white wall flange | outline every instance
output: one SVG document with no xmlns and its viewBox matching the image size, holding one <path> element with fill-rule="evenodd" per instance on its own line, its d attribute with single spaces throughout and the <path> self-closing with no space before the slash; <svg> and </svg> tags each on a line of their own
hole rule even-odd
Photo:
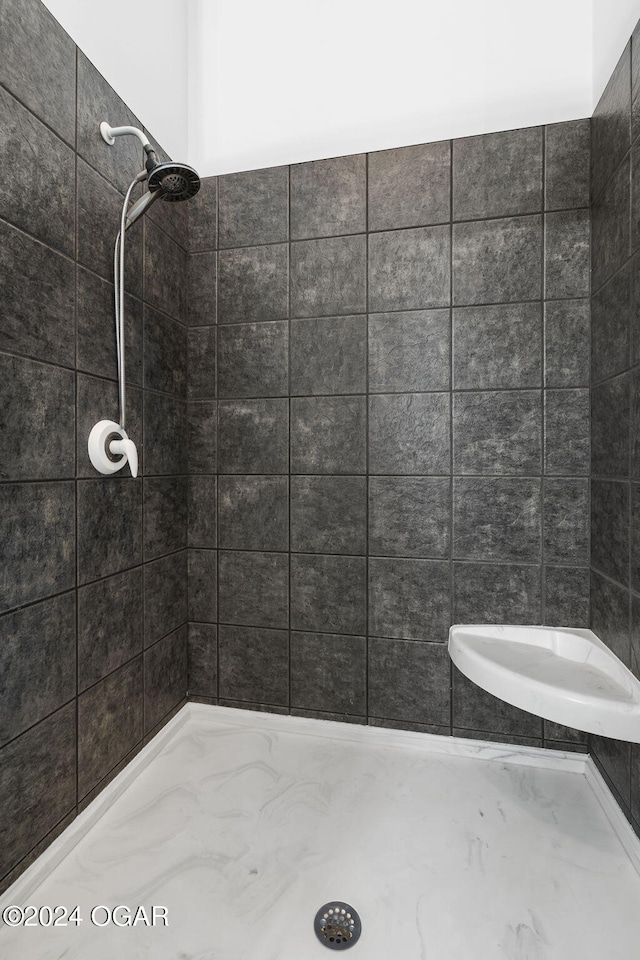
<svg viewBox="0 0 640 960">
<path fill-rule="evenodd" d="M 135 443 L 129 439 L 125 430 L 116 421 L 102 420 L 95 424 L 90 433 L 88 441 L 88 453 L 92 464 L 98 472 L 107 475 L 117 473 L 128 461 L 132 477 L 137 477 L 138 469 L 138 455 Z"/>
</svg>

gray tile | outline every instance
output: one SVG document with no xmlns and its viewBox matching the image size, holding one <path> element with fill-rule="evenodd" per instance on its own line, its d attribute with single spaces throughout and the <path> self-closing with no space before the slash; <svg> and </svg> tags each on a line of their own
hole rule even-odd
<svg viewBox="0 0 640 960">
<path fill-rule="evenodd" d="M 184 548 L 187 544 L 187 486 L 185 477 L 144 478 L 144 557 L 147 561 Z"/>
<path fill-rule="evenodd" d="M 287 705 L 289 701 L 288 662 L 288 635 L 286 631 L 221 625 L 219 629 L 219 663 L 220 673 L 219 688 L 221 697 L 280 705 Z"/>
<path fill-rule="evenodd" d="M 630 801 L 630 782 L 631 744 L 621 741 L 592 736 L 590 739 L 591 753 L 596 762 L 603 772 L 616 800 L 623 806 L 623 812 L 629 809 Z"/>
<path fill-rule="evenodd" d="M 292 240 L 360 233 L 366 229 L 366 158 L 364 154 L 349 156 L 292 165 L 290 174 L 291 192 L 291 236 Z"/>
<path fill-rule="evenodd" d="M 143 737 L 143 680 L 142 657 L 138 657 L 78 697 L 78 794 L 83 798 Z"/>
<path fill-rule="evenodd" d="M 191 252 L 204 250 L 209 251 L 217 248 L 217 241 L 218 225 L 217 221 L 218 177 L 204 177 L 201 181 L 201 187 L 198 193 L 189 203 L 189 243 Z"/>
<path fill-rule="evenodd" d="M 625 477 L 629 476 L 629 452 L 631 421 L 631 379 L 629 374 L 623 374 L 592 388 L 591 403 L 592 472 L 600 476 Z"/>
<path fill-rule="evenodd" d="M 291 399 L 291 472 L 302 474 L 357 474 L 366 472 L 366 399 L 362 397 L 324 397 Z"/>
<path fill-rule="evenodd" d="M 140 653 L 143 645 L 143 570 L 139 567 L 80 588 L 78 592 L 78 691 L 83 691 Z"/>
<path fill-rule="evenodd" d="M 291 316 L 298 317 L 331 316 L 364 313 L 366 309 L 366 237 L 362 235 L 315 240 L 299 241 L 291 244 Z"/>
<path fill-rule="evenodd" d="M 453 145 L 453 214 L 455 220 L 468 220 L 490 217 L 499 217 L 538 212 L 542 207 L 543 127 L 525 128 L 454 140 Z"/>
<path fill-rule="evenodd" d="M 144 679 L 145 731 L 149 732 L 178 704 L 186 697 L 188 681 L 187 668 L 187 627 L 183 626 L 172 634 L 157 643 L 145 652 L 144 657 L 145 668 Z"/>
<path fill-rule="evenodd" d="M 591 212 L 592 220 L 592 290 L 597 291 L 607 279 L 622 267 L 629 255 L 630 247 L 630 162 L 628 157 L 623 162 L 615 174 L 592 204 Z"/>
<path fill-rule="evenodd" d="M 218 319 L 220 323 L 230 323 L 282 319 L 288 316 L 288 246 L 284 244 L 220 251 L 218 263 Z"/>
<path fill-rule="evenodd" d="M 118 422 L 119 416 L 118 388 L 115 382 L 77 374 L 76 379 L 76 478 L 100 478 L 104 476 L 98 472 L 89 459 L 88 450 L 88 438 L 91 430 L 98 421 L 107 417 Z M 128 435 L 137 443 L 139 462 L 139 474 L 143 475 L 145 462 L 143 439 L 143 392 L 138 388 L 128 387 L 126 394 L 126 423 Z M 130 478 L 130 467 L 126 465 L 113 479 Z"/>
<path fill-rule="evenodd" d="M 214 324 L 217 320 L 217 255 L 214 251 L 197 254 L 190 254 L 188 264 L 188 299 L 187 322 L 192 326 L 198 326 Z"/>
<path fill-rule="evenodd" d="M 250 625 L 287 628 L 288 624 L 289 580 L 289 558 L 286 554 L 251 552 L 231 552 L 221 551 L 219 557 L 219 620 L 228 623 L 246 623 Z"/>
<path fill-rule="evenodd" d="M 633 142 L 640 133 L 640 57 L 638 54 L 640 47 L 640 27 L 636 24 L 631 40 L 631 142 Z M 633 815 L 638 819 L 636 811 Z M 640 792 L 637 797 L 640 798 Z"/>
<path fill-rule="evenodd" d="M 511 563 L 464 563 L 456 562 L 453 566 L 454 588 L 453 623 L 494 623 L 531 624 L 541 623 L 541 598 L 540 569 L 538 565 L 523 565 Z"/>
<path fill-rule="evenodd" d="M 590 360 L 590 309 L 589 300 L 547 301 L 544 306 L 544 331 L 545 369 L 544 378 L 546 387 L 572 387 L 587 386 L 589 382 Z"/>
<path fill-rule="evenodd" d="M 0 304 L 0 350 L 13 353 L 25 354 L 36 358 L 73 367 L 75 360 L 74 304 L 75 266 L 71 261 L 0 220 L 0 286 L 3 292 Z"/>
<path fill-rule="evenodd" d="M 127 478 L 81 480 L 78 484 L 77 496 L 78 506 L 78 574 L 80 585 L 110 575 L 140 564 L 142 557 L 142 482 Z"/>
<path fill-rule="evenodd" d="M 590 288 L 590 214 L 587 209 L 554 212 L 545 214 L 545 298 L 550 299 L 564 299 L 589 296 Z"/>
<path fill-rule="evenodd" d="M 90 166 L 78 157 L 77 168 L 77 258 L 79 263 L 105 279 L 113 281 L 114 242 L 120 220 L 124 197 Z M 127 232 L 125 264 L 125 289 L 128 294 L 141 298 L 143 291 L 143 230 L 140 226 Z M 111 225 L 111 229 L 105 229 L 105 225 Z"/>
<path fill-rule="evenodd" d="M 368 677 L 369 681 L 369 714 L 375 717 L 427 724 L 448 725 L 450 714 L 450 664 L 446 648 L 443 644 L 419 643 L 408 641 L 384 639 L 371 639 L 369 643 Z"/>
<path fill-rule="evenodd" d="M 35 480 L 73 478 L 75 472 L 75 377 L 73 372 L 26 359 L 0 355 L 0 443 L 2 454 L 0 465 L 0 480 Z"/>
<path fill-rule="evenodd" d="M 576 744 L 585 745 L 585 753 L 588 740 L 588 735 L 586 732 L 577 730 L 545 720 L 543 720 L 543 728 L 544 732 L 545 746 L 555 747 L 555 744 L 548 741 L 553 741 L 565 744 Z"/>
<path fill-rule="evenodd" d="M 188 481 L 188 541 L 190 547 L 213 548 L 217 547 L 217 478 L 213 476 L 191 476 Z"/>
<path fill-rule="evenodd" d="M 5 874 L 0 885 L 4 892 L 21 876 L 30 865 L 36 861 L 41 854 L 70 826 L 77 814 L 77 810 L 75 807 L 60 819 L 56 824 L 39 842 L 37 842 L 9 873 Z"/>
<path fill-rule="evenodd" d="M 369 236 L 369 309 L 377 312 L 431 308 L 447 306 L 450 302 L 450 230 L 448 226 L 434 226 L 415 229 L 381 233 Z"/>
<path fill-rule="evenodd" d="M 146 388 L 172 394 L 185 399 L 187 390 L 187 332 L 183 326 L 167 315 L 145 305 L 144 312 L 144 384 Z"/>
<path fill-rule="evenodd" d="M 282 166 L 221 176 L 218 180 L 219 240 L 220 248 L 244 246 L 288 241 L 288 166 Z"/>
<path fill-rule="evenodd" d="M 540 473 L 542 464 L 542 404 L 541 391 L 502 391 L 467 392 L 453 395 L 453 461 L 455 473 L 469 475 L 531 475 Z"/>
<path fill-rule="evenodd" d="M 77 281 L 77 368 L 85 372 L 114 380 L 118 378 L 116 343 L 114 325 L 114 289 L 112 284 L 79 266 Z M 126 377 L 127 382 L 141 386 L 143 374 L 143 304 L 135 298 L 125 295 L 125 331 Z"/>
<path fill-rule="evenodd" d="M 636 367 L 631 372 L 631 395 L 630 428 L 630 471 L 632 479 L 640 479 L 640 368 Z"/>
<path fill-rule="evenodd" d="M 293 476 L 291 480 L 291 549 L 298 552 L 363 555 L 366 551 L 366 479 L 361 477 L 318 476 Z"/>
<path fill-rule="evenodd" d="M 369 389 L 373 392 L 392 392 L 448 390 L 450 386 L 451 334 L 449 310 L 421 311 L 372 315 L 369 320 Z"/>
<path fill-rule="evenodd" d="M 631 483 L 630 488 L 630 546 L 631 550 L 630 563 L 630 586 L 635 592 L 640 593 L 640 484 L 636 483 Z"/>
<path fill-rule="evenodd" d="M 542 719 L 510 705 L 504 701 L 496 698 L 469 680 L 454 667 L 452 699 L 453 703 L 453 724 L 455 728 L 504 734 L 511 736 L 522 736 L 542 738 Z M 454 735 L 462 736 L 466 734 L 456 732 Z"/>
<path fill-rule="evenodd" d="M 453 556 L 458 559 L 493 560 L 512 563 L 525 562 L 538 562 L 540 558 L 541 484 L 539 480 L 530 478 L 454 478 L 453 523 Z"/>
<path fill-rule="evenodd" d="M 299 708 L 357 716 L 366 715 L 366 676 L 367 662 L 366 641 L 364 637 L 303 633 L 291 633 L 291 703 Z"/>
<path fill-rule="evenodd" d="M 286 551 L 289 545 L 289 482 L 286 476 L 220 476 L 218 488 L 219 544 L 222 549 L 232 549 Z"/>
<path fill-rule="evenodd" d="M 454 388 L 459 389 L 525 388 L 541 386 L 542 315 L 540 303 L 514 303 L 501 305 L 464 307 L 453 310 L 453 332 Z"/>
<path fill-rule="evenodd" d="M 0 514 L 3 518 L 5 535 L 0 539 L 0 612 L 73 588 L 75 581 L 75 493 L 73 481 L 52 483 L 0 484 Z"/>
<path fill-rule="evenodd" d="M 627 590 L 601 576 L 596 571 L 591 571 L 591 628 L 596 634 L 619 658 L 625 665 L 630 666 L 631 656 L 631 644 L 629 626 L 629 594 Z"/>
<path fill-rule="evenodd" d="M 372 396 L 369 402 L 369 467 L 372 474 L 408 474 L 413 475 L 448 474 L 450 463 L 450 396 L 443 393 Z"/>
<path fill-rule="evenodd" d="M 217 397 L 216 369 L 217 363 L 217 328 L 212 326 L 188 330 L 188 393 L 190 400 L 200 399 L 211 400 Z"/>
<path fill-rule="evenodd" d="M 335 394 L 366 393 L 367 361 L 367 323 L 365 315 L 344 317 L 299 319 L 291 322 L 291 394 L 305 396 Z"/>
<path fill-rule="evenodd" d="M 0 82 L 24 104 L 71 145 L 75 143 L 75 110 L 76 80 L 75 65 L 76 49 L 72 40 L 42 3 L 36 3 L 31 0 L 5 0 L 0 9 Z"/>
<path fill-rule="evenodd" d="M 215 550 L 200 550 L 190 549 L 188 557 L 189 621 L 215 622 L 217 618 L 217 555 Z"/>
<path fill-rule="evenodd" d="M 100 135 L 99 124 L 104 120 L 114 127 L 124 125 L 138 127 L 142 124 L 85 55 L 78 49 L 77 132 L 77 151 L 89 164 L 123 193 L 136 175 L 143 167 L 143 151 L 138 138 L 130 136 L 117 138 L 115 144 L 109 146 Z M 118 226 L 114 223 L 112 232 L 114 241 Z M 134 193 L 135 199 L 139 193 Z"/>
<path fill-rule="evenodd" d="M 272 322 L 250 323 L 219 326 L 218 331 L 218 362 L 219 396 L 223 398 L 275 397 L 288 395 L 288 321 Z"/>
<path fill-rule="evenodd" d="M 188 430 L 187 449 L 189 470 L 189 474 L 211 474 L 216 472 L 217 466 L 217 437 L 218 405 L 216 401 L 209 402 L 196 402 L 188 404 Z"/>
<path fill-rule="evenodd" d="M 545 472 L 549 475 L 556 474 L 574 476 L 588 474 L 590 458 L 589 425 L 589 392 L 587 388 L 566 390 L 545 390 Z"/>
<path fill-rule="evenodd" d="M 635 143 L 631 149 L 631 214 L 630 237 L 631 253 L 637 251 L 640 246 L 640 225 L 637 220 L 640 216 L 640 144 Z"/>
<path fill-rule="evenodd" d="M 187 318 L 188 270 L 188 255 L 174 240 L 147 217 L 144 222 L 144 300 L 179 321 L 186 322 Z"/>
<path fill-rule="evenodd" d="M 0 113 L 4 120 L 0 132 L 0 162 L 6 174 L 2 197 L 3 218 L 42 241 L 70 256 L 74 254 L 74 223 L 75 159 L 73 151 L 3 89 L 0 87 Z"/>
<path fill-rule="evenodd" d="M 590 628 L 589 577 L 589 569 L 583 568 L 544 566 L 545 590 L 545 610 L 544 623 L 553 626 L 567 626 L 583 628 Z"/>
<path fill-rule="evenodd" d="M 545 208 L 554 210 L 590 206 L 590 182 L 591 120 L 585 119 L 548 125 L 545 129 Z"/>
<path fill-rule="evenodd" d="M 506 303 L 539 299 L 542 279 L 542 219 L 539 215 L 515 218 L 455 224 L 453 230 L 453 275 L 454 303 L 458 305 L 491 303 Z"/>
<path fill-rule="evenodd" d="M 617 64 L 595 109 L 591 122 L 592 189 L 594 197 L 601 190 L 630 147 L 631 97 L 631 43 L 628 43 Z"/>
<path fill-rule="evenodd" d="M 144 642 L 147 647 L 184 624 L 187 620 L 187 551 L 182 551 L 144 565 Z"/>
<path fill-rule="evenodd" d="M 185 401 L 168 396 L 155 394 L 145 391 L 144 396 L 144 433 L 145 455 L 145 476 L 186 473 L 187 452 L 186 448 L 187 434 L 187 405 Z"/>
<path fill-rule="evenodd" d="M 220 401 L 219 406 L 219 473 L 264 474 L 282 474 L 288 472 L 288 401 L 283 399 Z"/>
<path fill-rule="evenodd" d="M 629 577 L 629 485 L 623 482 L 593 479 L 591 485 L 591 566 L 620 584 L 627 585 Z"/>
<path fill-rule="evenodd" d="M 450 589 L 449 564 L 442 561 L 415 559 L 393 559 L 371 558 L 369 562 L 369 633 L 375 636 L 446 642 L 450 621 Z"/>
<path fill-rule="evenodd" d="M 544 482 L 544 515 L 543 546 L 545 563 L 568 563 L 587 566 L 589 562 L 589 482 L 587 478 L 569 479 L 548 479 Z"/>
<path fill-rule="evenodd" d="M 6 743 L 72 699 L 75 694 L 75 594 L 67 593 L 0 617 L 0 666 L 3 694 L 0 704 L 0 744 Z"/>
<path fill-rule="evenodd" d="M 632 271 L 628 265 L 612 277 L 607 282 L 591 299 L 591 375 L 594 383 L 627 369 L 629 365 L 631 330 L 632 284 Z"/>
<path fill-rule="evenodd" d="M 4 875 L 30 852 L 32 848 L 49 833 L 75 805 L 76 793 L 75 705 L 70 703 L 5 747 L 2 752 L 3 775 L 0 784 L 0 802 L 3 812 L 0 834 L 0 875 Z"/>
<path fill-rule="evenodd" d="M 363 634 L 366 629 L 366 563 L 364 557 L 357 557 L 292 554 L 291 559 L 291 628 L 298 630 L 353 634 Z"/>
<path fill-rule="evenodd" d="M 435 143 L 419 144 L 396 149 L 380 151 L 369 154 L 368 190 L 369 194 L 369 230 L 385 230 L 441 223 L 450 220 L 451 164 L 451 149 L 449 141 Z"/>
<path fill-rule="evenodd" d="M 369 482 L 369 552 L 374 555 L 414 557 L 443 559 L 449 557 L 449 536 L 451 513 L 450 478 L 404 477 L 372 477 Z"/>
<path fill-rule="evenodd" d="M 219 698 L 217 703 L 221 706 L 252 711 L 272 713 L 278 715 L 288 716 L 290 712 L 289 708 L 285 706 L 280 706 L 267 703 L 255 702 L 223 698 Z"/>
<path fill-rule="evenodd" d="M 217 697 L 218 670 L 218 652 L 217 629 L 215 625 L 200 623 L 190 623 L 188 633 L 188 690 L 190 696 L 204 696 Z"/>
</svg>

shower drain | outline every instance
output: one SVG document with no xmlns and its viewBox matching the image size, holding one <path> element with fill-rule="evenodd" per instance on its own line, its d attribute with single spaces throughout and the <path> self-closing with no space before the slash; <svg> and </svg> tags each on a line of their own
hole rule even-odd
<svg viewBox="0 0 640 960">
<path fill-rule="evenodd" d="M 337 901 L 331 901 L 320 908 L 316 915 L 314 922 L 314 928 L 317 936 L 321 943 L 330 949 L 337 950 L 347 949 L 355 944 L 361 935 L 361 919 L 353 907 L 346 903 Z"/>
</svg>

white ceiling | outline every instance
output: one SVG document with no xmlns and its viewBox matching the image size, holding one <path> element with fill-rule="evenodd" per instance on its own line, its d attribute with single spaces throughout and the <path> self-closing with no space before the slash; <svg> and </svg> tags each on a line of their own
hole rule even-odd
<svg viewBox="0 0 640 960">
<path fill-rule="evenodd" d="M 152 18 L 147 0 L 112 0 L 101 6 L 81 0 L 44 0 L 48 7 L 137 115 L 172 155 L 186 160 L 208 175 L 589 116 L 640 14 L 640 0 L 154 0 Z"/>
</svg>

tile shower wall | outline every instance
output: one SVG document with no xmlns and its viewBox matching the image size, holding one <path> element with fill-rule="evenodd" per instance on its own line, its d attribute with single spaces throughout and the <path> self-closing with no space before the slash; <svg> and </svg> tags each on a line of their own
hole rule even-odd
<svg viewBox="0 0 640 960">
<path fill-rule="evenodd" d="M 591 604 L 593 629 L 607 641 L 614 651 L 640 678 L 640 371 L 640 24 L 624 51 L 595 112 L 592 123 L 592 161 L 593 277 L 591 358 L 592 388 Z M 638 745 L 592 737 L 591 750 L 635 828 L 640 834 L 640 749 Z"/>
<path fill-rule="evenodd" d="M 0 875 L 4 888 L 81 810 L 186 698 L 187 611 L 186 356 L 187 210 L 158 204 L 127 236 L 128 394 L 130 433 L 140 445 L 143 479 L 98 477 L 87 458 L 86 441 L 92 424 L 105 416 L 118 417 L 112 305 L 112 251 L 124 190 L 142 163 L 137 141 L 123 138 L 111 149 L 99 138 L 98 121 L 141 125 L 38 0 L 4 0 L 0 6 L 0 281 L 0 513 L 3 533 L 0 542 Z"/>
<path fill-rule="evenodd" d="M 207 179 L 190 211 L 189 362 L 189 620 L 190 696 L 208 702 L 310 716 L 536 744 L 567 743 L 584 750 L 585 737 L 507 706 L 452 672 L 445 643 L 452 621 L 589 624 L 589 178 L 590 124 L 587 120 Z"/>
</svg>

